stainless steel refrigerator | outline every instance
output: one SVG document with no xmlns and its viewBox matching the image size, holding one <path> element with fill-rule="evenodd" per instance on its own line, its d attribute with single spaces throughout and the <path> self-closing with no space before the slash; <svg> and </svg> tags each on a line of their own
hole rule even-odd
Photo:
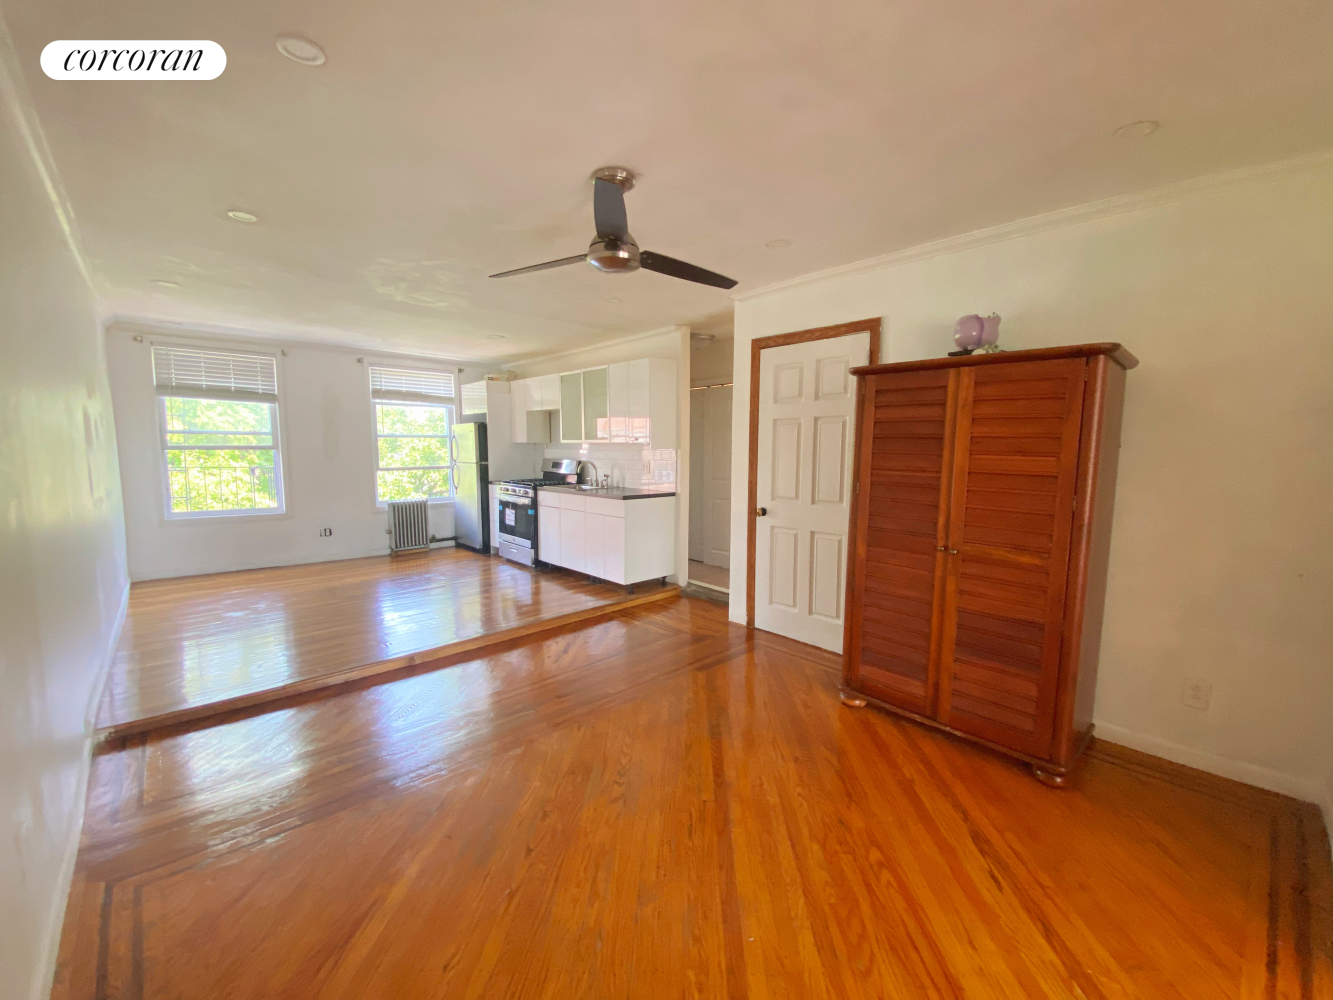
<svg viewBox="0 0 1333 1000">
<path fill-rule="evenodd" d="M 455 545 L 484 554 L 490 554 L 488 503 L 489 493 L 489 473 L 487 443 L 487 425 L 483 423 L 455 423 L 451 431 L 451 447 L 453 467 Z"/>
</svg>

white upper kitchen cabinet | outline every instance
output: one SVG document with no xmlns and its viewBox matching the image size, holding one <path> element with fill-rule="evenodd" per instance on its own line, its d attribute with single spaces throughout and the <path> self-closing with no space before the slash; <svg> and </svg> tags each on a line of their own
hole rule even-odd
<svg viewBox="0 0 1333 1000">
<path fill-rule="evenodd" d="M 559 441 L 566 443 L 600 442 L 641 444 L 654 449 L 674 449 L 678 447 L 678 394 L 676 361 L 668 359 L 648 358 L 566 373 L 526 379 L 513 383 L 522 401 L 514 401 L 516 432 L 524 434 L 523 440 L 546 443 L 554 439 L 554 428 L 550 425 L 549 410 L 559 410 Z M 520 406 L 530 416 L 536 412 L 548 417 L 547 424 L 527 422 L 521 430 L 517 427 Z"/>
<path fill-rule="evenodd" d="M 676 362 L 668 359 L 649 358 L 610 365 L 608 371 L 608 399 L 610 438 L 611 443 L 640 443 L 655 449 L 673 449 L 678 447 L 677 415 L 678 409 Z"/>
<path fill-rule="evenodd" d="M 551 411 L 560 409 L 560 376 L 554 374 L 518 380 L 515 384 L 522 383 L 525 387 L 525 404 L 528 410 Z"/>
<path fill-rule="evenodd" d="M 629 441 L 627 420 L 629 411 L 629 393 L 628 362 L 614 363 L 608 367 L 608 418 L 609 440 L 618 443 Z"/>
<path fill-rule="evenodd" d="M 553 375 L 540 376 L 531 380 L 536 387 L 532 398 L 540 404 L 532 408 L 547 410 L 558 410 L 560 406 L 560 375 Z"/>
<path fill-rule="evenodd" d="M 515 443 L 550 443 L 550 413 L 545 409 L 531 406 L 533 392 L 538 389 L 535 378 L 511 382 L 512 434 Z"/>
</svg>

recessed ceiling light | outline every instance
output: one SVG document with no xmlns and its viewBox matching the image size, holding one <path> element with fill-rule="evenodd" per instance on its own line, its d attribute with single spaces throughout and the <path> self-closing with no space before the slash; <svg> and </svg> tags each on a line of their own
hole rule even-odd
<svg viewBox="0 0 1333 1000">
<path fill-rule="evenodd" d="M 501 334 L 490 334 L 486 337 L 492 340 L 501 340 L 506 339 L 506 336 Z"/>
<path fill-rule="evenodd" d="M 1113 134 L 1116 138 L 1127 139 L 1145 137 L 1154 133 L 1160 128 L 1160 122 L 1147 120 L 1125 124 L 1116 129 Z"/>
<path fill-rule="evenodd" d="M 315 66 L 322 65 L 326 60 L 326 55 L 320 46 L 308 39 L 298 35 L 290 34 L 278 35 L 275 41 L 278 51 L 288 58 L 304 65 Z"/>
<path fill-rule="evenodd" d="M 152 279 L 153 284 L 166 288 L 178 288 L 182 286 L 177 282 L 165 279 Z"/>
<path fill-rule="evenodd" d="M 231 210 L 226 213 L 230 218 L 236 221 L 246 223 L 256 223 L 258 220 L 254 214 L 240 210 Z"/>
<path fill-rule="evenodd" d="M 785 238 L 779 238 L 768 241 L 765 245 L 769 248 L 776 249 L 784 249 L 790 247 L 792 244 L 792 240 Z"/>
<path fill-rule="evenodd" d="M 613 297 L 606 299 L 606 302 L 610 304 L 622 304 L 622 299 Z"/>
</svg>

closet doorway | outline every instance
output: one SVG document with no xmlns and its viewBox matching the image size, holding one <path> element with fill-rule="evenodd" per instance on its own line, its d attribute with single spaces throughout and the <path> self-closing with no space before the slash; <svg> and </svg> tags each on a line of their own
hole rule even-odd
<svg viewBox="0 0 1333 1000">
<path fill-rule="evenodd" d="M 729 592 L 731 473 L 732 398 L 731 374 L 733 342 L 728 321 L 725 333 L 695 332 L 692 337 L 690 411 L 690 464 L 689 583 L 722 594 Z"/>
</svg>

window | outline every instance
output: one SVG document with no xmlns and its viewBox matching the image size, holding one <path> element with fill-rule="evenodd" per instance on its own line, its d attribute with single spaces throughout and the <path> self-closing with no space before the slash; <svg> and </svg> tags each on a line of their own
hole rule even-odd
<svg viewBox="0 0 1333 1000">
<path fill-rule="evenodd" d="M 163 346 L 152 347 L 154 379 L 159 405 L 164 461 L 167 517 L 184 517 L 244 513 L 281 513 L 283 506 L 277 418 L 276 360 L 269 356 Z"/>
<path fill-rule="evenodd" d="M 377 455 L 376 498 L 379 504 L 392 500 L 447 498 L 452 496 L 450 429 L 454 415 L 455 389 L 453 374 L 444 372 L 371 366 L 370 371 L 371 393 L 375 414 Z"/>
</svg>

